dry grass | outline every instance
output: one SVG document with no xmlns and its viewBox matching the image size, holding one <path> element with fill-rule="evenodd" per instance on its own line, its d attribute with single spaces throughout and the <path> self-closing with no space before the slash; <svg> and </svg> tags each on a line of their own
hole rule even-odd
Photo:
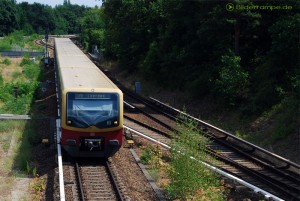
<svg viewBox="0 0 300 201">
<path fill-rule="evenodd" d="M 0 175 L 0 189 L 1 201 L 2 199 L 5 200 L 9 200 L 10 194 L 11 194 L 10 189 L 11 191 L 12 186 L 14 183 L 14 178 L 12 177 L 9 178 L 5 177 L 1 177 Z"/>
<path fill-rule="evenodd" d="M 22 67 L 20 65 L 22 58 L 10 58 L 11 64 L 9 65 L 1 64 L 0 72 L 1 71 L 4 82 L 9 82 L 11 81 L 16 82 L 22 80 L 20 79 L 22 72 Z"/>
<path fill-rule="evenodd" d="M 10 200 L 11 193 L 11 189 L 13 189 L 17 173 L 18 174 L 14 168 L 15 156 L 20 150 L 17 150 L 20 146 L 22 136 L 21 133 L 23 133 L 25 128 L 25 121 L 12 121 L 9 120 L 5 121 L 1 121 L 0 124 L 0 190 L 1 200 Z"/>
</svg>

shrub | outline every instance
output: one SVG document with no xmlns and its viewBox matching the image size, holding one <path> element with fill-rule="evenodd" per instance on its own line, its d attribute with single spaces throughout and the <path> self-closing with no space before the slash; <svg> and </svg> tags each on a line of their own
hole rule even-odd
<svg viewBox="0 0 300 201">
<path fill-rule="evenodd" d="M 31 63 L 32 64 L 28 64 L 24 66 L 24 69 L 25 77 L 32 80 L 35 79 L 37 79 L 38 78 L 40 73 L 40 69 L 38 65 Z"/>
<path fill-rule="evenodd" d="M 27 65 L 32 64 L 32 62 L 29 57 L 23 57 L 21 62 L 20 65 L 20 66 L 24 66 Z"/>
<path fill-rule="evenodd" d="M 19 95 L 17 99 L 13 98 L 12 97 L 9 101 L 5 102 L 4 110 L 10 112 L 10 113 L 19 114 L 27 114 L 29 111 L 32 99 L 32 96 L 30 95 L 24 96 L 26 95 L 21 95 L 20 97 Z"/>
<path fill-rule="evenodd" d="M 16 79 L 19 77 L 20 77 L 21 73 L 22 72 L 16 71 L 14 71 L 12 75 L 13 78 Z"/>
<path fill-rule="evenodd" d="M 1 73 L 1 70 L 0 73 L 0 86 L 2 86 L 4 82 L 3 77 Z"/>
<path fill-rule="evenodd" d="M 3 39 L 1 40 L 0 41 L 0 51 L 9 51 L 11 48 L 11 46 L 8 40 Z"/>
<path fill-rule="evenodd" d="M 27 114 L 30 108 L 31 103 L 33 98 L 33 96 L 39 84 L 37 81 L 32 81 L 30 82 L 26 82 L 8 83 L 1 87 L 0 94 L 0 98 L 3 102 L 4 104 L 3 108 L 4 112 L 6 112 L 18 114 Z M 16 98 L 14 97 L 14 93 L 15 87 L 18 87 L 18 97 Z"/>
<path fill-rule="evenodd" d="M 162 159 L 162 152 L 159 147 L 152 146 L 148 146 L 144 148 L 143 147 L 143 151 L 141 156 L 140 159 L 143 164 L 150 165 L 150 168 L 159 168 L 163 163 L 161 157 Z"/>
<path fill-rule="evenodd" d="M 205 147 L 209 140 L 200 135 L 195 122 L 185 119 L 185 125 L 179 125 L 180 134 L 179 138 L 174 140 L 172 144 L 171 156 L 171 167 L 169 170 L 169 176 L 172 181 L 167 188 L 167 195 L 172 199 L 189 199 L 189 198 L 197 200 L 224 200 L 224 191 L 222 187 L 221 188 L 221 183 L 217 175 L 205 166 L 199 161 L 215 161 L 207 155 L 205 151 Z M 195 159 L 194 161 L 190 158 L 192 155 Z M 217 196 L 214 192 L 218 192 Z"/>
<path fill-rule="evenodd" d="M 12 63 L 11 62 L 10 59 L 6 58 L 5 57 L 2 63 L 8 66 Z"/>
</svg>

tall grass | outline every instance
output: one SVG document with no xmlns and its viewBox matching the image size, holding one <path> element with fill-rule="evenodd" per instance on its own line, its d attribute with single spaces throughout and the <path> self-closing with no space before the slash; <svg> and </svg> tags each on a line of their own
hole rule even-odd
<svg viewBox="0 0 300 201">
<path fill-rule="evenodd" d="M 13 150 L 11 154 L 8 158 L 4 156 L 0 158 L 0 163 L 4 164 L 0 170 L 3 174 L 6 174 L 11 171 L 12 168 L 15 160 L 14 161 L 14 156 L 18 150 L 18 146 L 19 144 L 22 140 L 22 134 L 25 128 L 26 122 L 27 121 L 15 120 L 7 120 L 3 121 L 0 121 L 0 147 L 1 147 L 3 151 L 8 152 L 9 149 Z M 16 144 L 11 144 L 11 140 L 13 136 L 16 139 L 14 140 Z M 23 153 L 24 150 L 19 151 Z"/>
<path fill-rule="evenodd" d="M 5 37 L 1 40 L 0 41 L 0 51 L 8 51 L 15 47 L 25 48 L 33 50 L 42 50 L 42 47 L 36 46 L 33 41 L 41 37 L 40 36 L 36 34 L 32 34 L 34 35 L 24 37 L 24 33 L 21 31 L 15 31 Z"/>
<path fill-rule="evenodd" d="M 2 62 L 4 64 L 8 66 L 11 64 L 10 58 L 9 60 L 6 56 Z"/>
<path fill-rule="evenodd" d="M 168 172 L 171 181 L 166 190 L 170 199 L 181 199 L 204 200 L 213 200 L 220 201 L 225 200 L 224 190 L 220 181 L 217 175 L 201 163 L 198 161 L 208 161 L 212 162 L 215 160 L 205 152 L 205 146 L 209 143 L 208 139 L 202 136 L 197 128 L 196 123 L 189 119 L 185 119 L 185 124 L 179 124 L 178 127 L 180 134 L 179 138 L 173 140 L 170 157 L 171 159 L 170 163 L 171 167 Z M 191 156 L 197 160 L 191 160 Z"/>
<path fill-rule="evenodd" d="M 3 40 L 0 40 L 0 51 L 9 51 L 10 50 L 12 45 L 11 45 L 9 41 L 5 39 L 1 39 Z"/>
<path fill-rule="evenodd" d="M 41 70 L 38 64 L 34 64 L 28 57 L 22 59 L 22 66 L 24 70 L 24 74 L 18 74 L 24 76 L 25 81 L 9 82 L 3 84 L 2 80 L 2 86 L 0 82 L 0 99 L 4 105 L 0 109 L 0 113 L 28 114 L 28 113 L 36 91 L 39 86 L 38 80 L 41 72 Z M 17 89 L 17 94 L 14 93 Z"/>
<path fill-rule="evenodd" d="M 180 115 L 180 119 L 184 120 L 184 123 L 178 124 L 177 128 L 179 131 L 179 137 L 172 140 L 170 153 L 166 155 L 157 147 L 153 146 L 142 147 L 142 153 L 140 158 L 142 163 L 148 166 L 150 174 L 155 181 L 162 182 L 161 185 L 165 190 L 168 200 L 206 200 L 221 201 L 226 200 L 226 192 L 222 182 L 218 175 L 199 161 L 208 162 L 213 165 L 217 165 L 217 161 L 205 151 L 210 140 L 202 136 L 195 122 Z M 167 183 L 159 180 L 159 178 L 167 178 Z M 191 159 L 192 156 L 195 159 Z"/>
</svg>

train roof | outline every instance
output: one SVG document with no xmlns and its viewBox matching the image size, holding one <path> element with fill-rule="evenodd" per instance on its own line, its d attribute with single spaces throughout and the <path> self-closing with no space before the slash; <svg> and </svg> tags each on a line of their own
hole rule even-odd
<svg viewBox="0 0 300 201">
<path fill-rule="evenodd" d="M 71 90 L 77 89 L 81 91 L 85 89 L 89 91 L 93 88 L 97 93 L 98 89 L 109 89 L 114 91 L 119 90 L 115 84 L 86 56 L 70 39 L 64 38 L 55 38 L 56 58 L 60 76 L 62 90 L 66 91 Z"/>
</svg>

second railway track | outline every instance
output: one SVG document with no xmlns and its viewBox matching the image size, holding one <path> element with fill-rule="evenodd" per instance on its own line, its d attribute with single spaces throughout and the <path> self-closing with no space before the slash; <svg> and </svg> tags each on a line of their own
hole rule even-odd
<svg viewBox="0 0 300 201">
<path fill-rule="evenodd" d="M 222 132 L 221 129 L 208 128 L 204 126 L 199 128 L 203 131 L 202 133 L 210 138 L 212 142 L 208 146 L 207 151 L 214 155 L 221 163 L 217 166 L 226 172 L 227 172 L 273 195 L 286 200 L 300 200 L 300 176 L 299 171 L 290 171 L 288 166 L 278 165 L 276 161 L 277 159 L 270 154 L 266 157 L 262 157 L 255 154 L 254 151 L 257 147 L 251 145 L 250 143 L 244 146 L 237 142 L 231 139 L 229 140 L 226 132 Z M 175 126 L 176 122 L 174 119 L 181 120 L 173 115 L 177 112 L 170 110 L 164 110 L 161 108 L 157 107 L 149 101 L 145 101 L 139 97 L 135 98 L 136 95 L 129 92 L 129 96 L 125 90 L 126 97 L 126 101 L 130 104 L 138 108 L 137 117 L 134 121 L 141 121 L 143 115 L 150 116 L 152 120 L 158 123 L 163 129 L 176 130 Z M 161 140 L 156 136 L 155 138 L 162 142 L 168 142 L 168 140 Z M 144 123 L 139 122 L 140 126 L 148 123 L 142 122 Z M 297 169 L 297 164 L 290 163 Z M 264 197 L 268 198 L 267 193 Z M 283 163 L 288 160 L 284 159 Z M 167 126 L 163 125 L 167 122 Z"/>
</svg>

